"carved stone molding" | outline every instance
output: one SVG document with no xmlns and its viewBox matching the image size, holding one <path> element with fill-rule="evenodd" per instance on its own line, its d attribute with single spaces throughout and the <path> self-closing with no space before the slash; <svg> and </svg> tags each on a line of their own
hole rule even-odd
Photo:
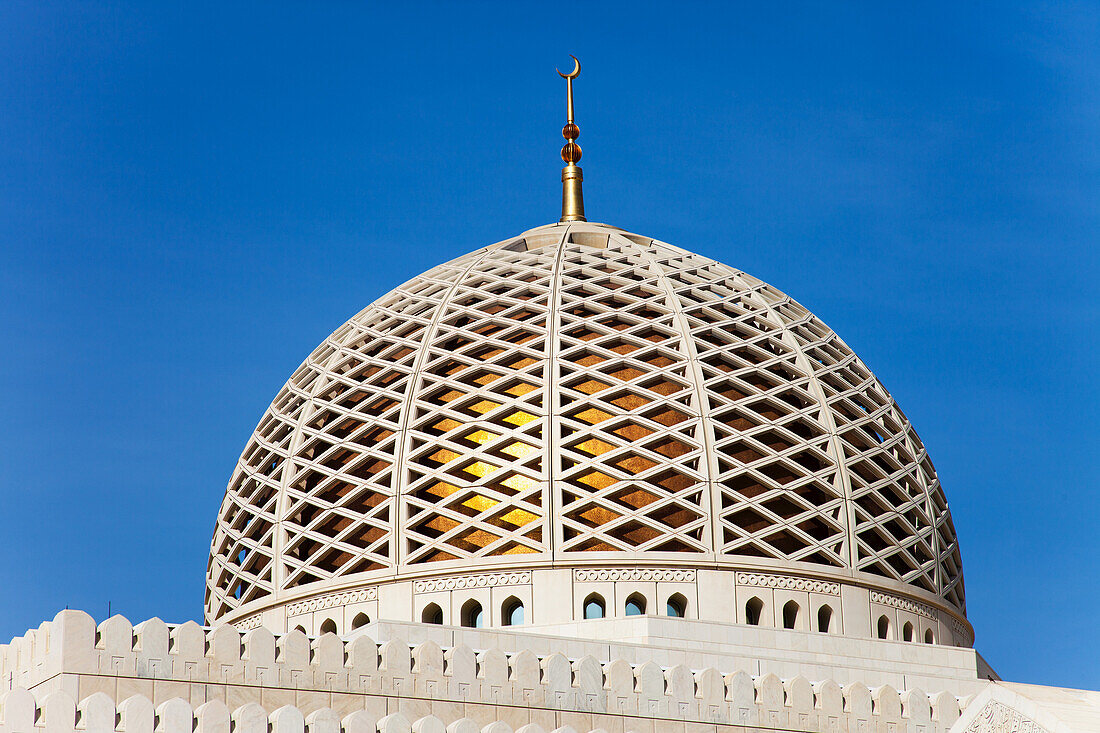
<svg viewBox="0 0 1100 733">
<path fill-rule="evenodd" d="M 257 628 L 261 625 L 262 618 L 262 614 L 257 614 L 235 623 L 234 626 L 241 631 L 248 631 Z"/>
<path fill-rule="evenodd" d="M 366 601 L 377 600 L 378 592 L 376 586 L 362 589 L 346 591 L 313 598 L 293 603 L 287 605 L 287 615 L 292 616 L 314 611 Z"/>
<path fill-rule="evenodd" d="M 574 571 L 574 580 L 582 582 L 598 582 L 633 581 L 642 582 L 646 581 L 669 582 L 695 582 L 695 570 L 685 569 L 648 569 L 636 568 L 634 569 L 597 569 L 583 570 L 579 569 Z"/>
<path fill-rule="evenodd" d="M 883 593 L 876 591 L 871 591 L 871 602 L 885 605 L 902 610 L 918 614 L 932 620 L 938 620 L 938 616 L 932 607 L 912 600 Z"/>
<path fill-rule="evenodd" d="M 989 701 L 972 721 L 966 729 L 967 733 L 1049 733 L 1047 729 L 1023 715 L 1018 711 L 996 701 Z"/>
<path fill-rule="evenodd" d="M 953 617 L 950 617 L 950 624 L 955 633 L 960 637 L 966 640 L 967 643 L 973 643 L 973 637 L 972 632 L 965 627 L 962 623 Z"/>
<path fill-rule="evenodd" d="M 473 588 L 529 584 L 531 580 L 531 572 L 517 572 L 459 576 L 415 581 L 413 590 L 418 593 L 446 590 L 457 590 Z"/>
<path fill-rule="evenodd" d="M 740 585 L 821 593 L 833 595 L 840 595 L 840 583 L 789 576 L 754 573 L 736 573 L 736 583 Z"/>
</svg>

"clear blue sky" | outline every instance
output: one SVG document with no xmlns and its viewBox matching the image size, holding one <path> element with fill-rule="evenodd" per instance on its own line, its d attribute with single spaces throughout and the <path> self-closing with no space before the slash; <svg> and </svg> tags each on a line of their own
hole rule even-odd
<svg viewBox="0 0 1100 733">
<path fill-rule="evenodd" d="M 563 88 L 553 69 L 581 57 L 577 101 L 589 217 L 665 240 L 743 268 L 795 296 L 846 339 L 891 390 L 928 445 L 948 494 L 963 548 L 970 615 L 981 651 L 1007 679 L 1100 689 L 1100 550 L 1097 239 L 1100 228 L 1100 8 L 1095 4 L 921 4 L 918 10 L 827 2 L 761 10 L 759 4 L 524 4 L 278 3 L 62 3 L 33 0 L 0 4 L 0 537 L 0 638 L 8 639 L 69 605 L 104 618 L 108 605 L 131 618 L 200 619 L 208 542 L 227 478 L 252 428 L 282 383 L 317 342 L 377 296 L 429 266 L 558 217 Z"/>
</svg>

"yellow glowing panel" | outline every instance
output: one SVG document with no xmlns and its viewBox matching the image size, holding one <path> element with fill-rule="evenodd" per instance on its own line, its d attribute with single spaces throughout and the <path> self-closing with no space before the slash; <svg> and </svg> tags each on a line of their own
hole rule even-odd
<svg viewBox="0 0 1100 733">
<path fill-rule="evenodd" d="M 576 445 L 575 448 L 592 455 L 600 455 L 609 451 L 613 450 L 615 446 L 602 440 L 595 438 L 590 439 Z"/>
<path fill-rule="evenodd" d="M 650 400 L 634 394 L 626 394 L 612 401 L 612 403 L 621 408 L 627 410 L 632 410 L 643 406 L 649 404 Z"/>
<path fill-rule="evenodd" d="M 459 454 L 453 451 L 446 449 L 441 449 L 429 457 L 430 460 L 443 464 L 447 463 L 459 457 Z"/>
<path fill-rule="evenodd" d="M 583 393 L 591 395 L 608 388 L 610 385 L 594 379 L 590 379 L 573 387 L 575 389 Z"/>
<path fill-rule="evenodd" d="M 484 386 L 500 378 L 500 376 L 492 373 L 488 373 L 474 380 L 474 382 L 482 386 Z"/>
<path fill-rule="evenodd" d="M 478 461 L 464 468 L 464 471 L 480 478 L 487 476 L 496 471 L 500 468 L 493 465 L 482 461 Z"/>
<path fill-rule="evenodd" d="M 482 400 L 470 406 L 469 409 L 479 414 L 485 414 L 500 406 L 500 404 L 489 400 Z"/>
<path fill-rule="evenodd" d="M 658 464 L 653 461 L 640 456 L 629 456 L 615 463 L 616 466 L 632 474 L 640 473 Z"/>
<path fill-rule="evenodd" d="M 602 507 L 592 507 L 577 516 L 583 520 L 593 525 L 598 526 L 619 518 L 619 514 Z"/>
<path fill-rule="evenodd" d="M 613 431 L 613 432 L 630 441 L 636 441 L 651 435 L 654 431 L 639 425 L 629 424 L 621 427 Z"/>
<path fill-rule="evenodd" d="M 577 418 L 590 424 L 596 424 L 605 420 L 609 419 L 612 415 L 596 408 L 591 408 L 575 415 Z"/>
<path fill-rule="evenodd" d="M 590 354 L 580 359 L 576 360 L 576 363 L 582 366 L 589 367 L 600 363 L 606 361 L 604 358 L 594 354 Z"/>
<path fill-rule="evenodd" d="M 536 482 L 530 478 L 516 474 L 511 476 L 500 484 L 517 492 L 527 491 L 535 487 Z"/>
<path fill-rule="evenodd" d="M 597 471 L 593 471 L 579 478 L 580 482 L 590 486 L 598 490 L 606 488 L 618 482 L 617 479 Z"/>
<path fill-rule="evenodd" d="M 526 383 L 520 383 L 504 391 L 507 393 L 518 397 L 529 393 L 537 389 L 537 386 Z"/>
<path fill-rule="evenodd" d="M 665 396 L 671 395 L 681 390 L 682 388 L 678 383 L 666 380 L 656 384 L 650 385 L 646 388 L 652 391 Z"/>
<path fill-rule="evenodd" d="M 458 526 L 459 523 L 451 519 L 437 515 L 423 525 L 424 526 L 435 531 L 442 532 L 446 532 Z"/>
<path fill-rule="evenodd" d="M 536 553 L 538 551 L 521 545 L 517 545 L 501 553 L 502 555 L 529 554 Z"/>
<path fill-rule="evenodd" d="M 610 375 L 622 381 L 630 381 L 646 373 L 632 367 L 625 367 L 613 373 Z"/>
<path fill-rule="evenodd" d="M 479 430 L 465 437 L 466 440 L 480 444 L 484 444 L 490 442 L 498 437 L 498 435 L 491 433 L 485 430 Z"/>
<path fill-rule="evenodd" d="M 438 430 L 443 432 L 447 432 L 461 426 L 463 424 L 449 418 L 445 418 L 432 426 L 432 429 Z"/>
<path fill-rule="evenodd" d="M 449 543 L 457 547 L 470 551 L 477 549 L 482 549 L 500 538 L 483 530 L 474 530 L 463 535 L 457 536 Z"/>
<path fill-rule="evenodd" d="M 524 368 L 532 364 L 536 363 L 536 360 L 528 357 L 524 358 L 516 361 L 506 365 L 508 367 L 515 370 L 519 370 Z"/>
<path fill-rule="evenodd" d="M 439 397 L 440 400 L 444 402 L 449 402 L 455 399 L 464 395 L 464 393 L 456 390 L 450 390 Z"/>
<path fill-rule="evenodd" d="M 540 518 L 538 515 L 521 509 L 514 509 L 499 517 L 502 521 L 510 524 L 516 527 L 521 527 Z"/>
<path fill-rule="evenodd" d="M 502 452 L 519 459 L 522 459 L 534 453 L 538 452 L 538 449 L 532 446 L 520 442 L 516 442 L 502 449 Z"/>
<path fill-rule="evenodd" d="M 518 426 L 522 426 L 538 419 L 538 416 L 522 411 L 517 411 L 504 419 L 504 421 Z"/>
<path fill-rule="evenodd" d="M 427 493 L 443 498 L 453 493 L 458 490 L 458 487 L 444 482 L 439 482 L 427 489 Z"/>
<path fill-rule="evenodd" d="M 490 498 L 479 495 L 476 495 L 463 502 L 463 506 L 465 506 L 479 512 L 483 512 L 496 506 L 499 502 Z"/>
</svg>

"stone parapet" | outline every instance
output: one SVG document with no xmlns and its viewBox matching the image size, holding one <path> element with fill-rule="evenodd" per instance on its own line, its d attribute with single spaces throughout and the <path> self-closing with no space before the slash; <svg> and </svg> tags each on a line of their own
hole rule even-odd
<svg viewBox="0 0 1100 733">
<path fill-rule="evenodd" d="M 488 733 L 505 733 L 533 722 L 548 731 L 567 725 L 576 730 L 654 731 L 688 722 L 702 731 L 728 725 L 803 731 L 946 731 L 961 712 L 956 695 L 851 684 L 735 672 L 613 660 L 601 662 L 590 656 L 571 660 L 559 652 L 539 656 L 525 649 L 509 654 L 494 648 L 476 651 L 461 643 L 446 649 L 430 639 L 414 646 L 394 638 L 380 644 L 363 634 L 347 640 L 330 633 L 311 639 L 298 630 L 276 637 L 263 626 L 243 633 L 229 626 L 205 628 L 191 622 L 172 627 L 155 618 L 134 626 L 120 615 L 98 624 L 82 612 L 64 611 L 51 621 L 0 648 L 0 689 L 6 690 L 1 731 L 20 733 L 67 731 L 93 720 L 118 720 L 119 730 L 142 730 L 155 719 L 156 730 L 223 730 L 204 726 L 234 721 L 233 732 L 271 724 L 270 730 L 374 731 L 393 733 L 433 716 L 416 733 L 459 724 L 472 731 L 497 723 L 508 725 Z M 22 728 L 28 719 L 36 722 L 33 730 Z"/>
</svg>

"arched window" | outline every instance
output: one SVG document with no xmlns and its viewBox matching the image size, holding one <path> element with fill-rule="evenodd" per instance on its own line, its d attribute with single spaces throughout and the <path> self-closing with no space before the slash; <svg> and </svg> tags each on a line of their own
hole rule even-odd
<svg viewBox="0 0 1100 733">
<path fill-rule="evenodd" d="M 510 597 L 503 603 L 501 616 L 503 624 L 510 626 L 522 625 L 524 622 L 524 607 L 522 602 L 516 597 Z"/>
<path fill-rule="evenodd" d="M 823 605 L 819 608 L 817 616 L 818 631 L 827 633 L 830 631 L 833 612 L 829 605 Z"/>
<path fill-rule="evenodd" d="M 370 623 L 370 620 L 367 614 L 363 613 L 358 613 L 354 618 L 352 622 L 352 630 L 357 629 Z"/>
<path fill-rule="evenodd" d="M 666 604 L 666 612 L 667 616 L 672 617 L 681 618 L 685 617 L 687 606 L 687 600 L 683 595 L 676 593 L 669 598 Z"/>
<path fill-rule="evenodd" d="M 877 624 L 877 630 L 878 638 L 883 639 L 888 639 L 890 631 L 890 623 L 887 616 L 884 615 L 879 617 Z"/>
<path fill-rule="evenodd" d="M 306 631 L 303 625 L 297 625 L 294 630 L 302 632 L 304 634 L 306 634 Z"/>
<path fill-rule="evenodd" d="M 903 637 L 904 641 L 910 642 L 914 641 L 914 628 L 912 622 L 906 622 L 903 627 Z"/>
<path fill-rule="evenodd" d="M 332 619 L 327 619 L 323 621 L 320 627 L 320 634 L 329 633 L 337 633 L 337 627 L 335 621 Z"/>
<path fill-rule="evenodd" d="M 933 629 L 929 628 L 925 630 L 924 639 L 925 644 L 934 644 L 935 642 Z"/>
<path fill-rule="evenodd" d="M 798 604 L 795 600 L 790 600 L 783 606 L 783 626 L 787 629 L 795 629 L 797 622 L 800 608 Z"/>
<path fill-rule="evenodd" d="M 753 597 L 746 603 L 745 612 L 746 623 L 750 625 L 760 625 L 764 604 L 759 598 Z"/>
<path fill-rule="evenodd" d="M 469 599 L 463 606 L 461 612 L 461 625 L 467 627 L 476 628 L 480 628 L 484 627 L 484 612 L 480 603 L 473 599 Z"/>
<path fill-rule="evenodd" d="M 645 597 L 640 594 L 634 594 L 627 598 L 625 606 L 625 616 L 637 616 L 645 614 L 647 605 Z"/>
<path fill-rule="evenodd" d="M 599 594 L 592 594 L 584 601 L 584 619 L 598 619 L 605 617 L 605 605 L 604 600 Z"/>
<path fill-rule="evenodd" d="M 441 607 L 434 603 L 429 603 L 422 611 L 421 617 L 423 623 L 439 625 L 443 625 L 443 613 Z"/>
</svg>

